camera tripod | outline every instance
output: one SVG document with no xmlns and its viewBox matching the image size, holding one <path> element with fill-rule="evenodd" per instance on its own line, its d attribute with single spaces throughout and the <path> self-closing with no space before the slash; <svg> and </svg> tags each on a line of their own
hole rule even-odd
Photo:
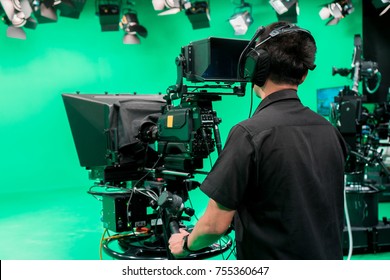
<svg viewBox="0 0 390 280">
<path fill-rule="evenodd" d="M 116 259 L 127 260 L 157 260 L 174 259 L 168 248 L 168 241 L 170 234 L 178 233 L 180 228 L 182 228 L 189 232 L 192 231 L 193 226 L 184 226 L 180 225 L 172 211 L 168 208 L 163 209 L 161 219 L 154 219 L 154 224 L 151 229 L 145 228 L 139 228 L 127 234 L 118 234 L 102 239 L 102 248 L 106 254 Z M 186 259 L 207 259 L 219 255 L 221 255 L 232 247 L 233 242 L 231 237 L 227 234 L 220 239 L 218 243 L 215 243 L 186 257 Z M 173 196 L 167 193 L 163 193 L 160 197 L 164 199 L 170 200 Z M 189 212 L 192 210 L 183 210 Z"/>
<path fill-rule="evenodd" d="M 188 192 L 199 186 L 199 182 L 175 177 L 175 181 L 144 181 L 142 189 L 138 189 L 134 187 L 124 190 L 121 195 L 117 193 L 111 194 L 105 193 L 103 196 L 103 204 L 106 208 L 103 214 L 103 224 L 106 229 L 101 242 L 101 248 L 108 255 L 116 259 L 141 260 L 155 260 L 174 259 L 168 248 L 168 241 L 170 236 L 175 233 L 178 233 L 181 228 L 191 233 L 193 226 L 188 224 L 195 212 L 194 209 L 184 206 L 184 202 L 189 198 Z M 232 247 L 232 238 L 227 234 L 216 243 L 189 255 L 186 259 L 207 259 L 224 253 Z M 110 231 L 116 232 L 113 236 L 104 237 Z M 109 209 L 108 205 L 114 203 L 115 205 Z M 91 191 L 90 194 L 96 194 Z"/>
</svg>

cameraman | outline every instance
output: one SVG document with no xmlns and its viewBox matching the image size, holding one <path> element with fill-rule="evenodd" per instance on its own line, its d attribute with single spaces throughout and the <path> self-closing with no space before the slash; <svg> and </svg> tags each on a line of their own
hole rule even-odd
<svg viewBox="0 0 390 280">
<path fill-rule="evenodd" d="M 224 148 L 209 174 L 201 186 L 201 190 L 210 197 L 205 213 L 199 220 L 190 234 L 181 229 L 181 233 L 173 234 L 169 241 L 169 248 L 175 257 L 184 257 L 217 241 L 233 223 L 235 232 L 237 259 L 343 259 L 342 238 L 344 218 L 343 210 L 344 164 L 347 150 L 341 135 L 327 120 L 302 105 L 297 94 L 298 85 L 304 81 L 309 70 L 313 70 L 316 50 L 316 44 L 309 32 L 282 21 L 266 26 L 257 43 L 257 49 L 268 53 L 269 71 L 258 64 L 251 80 L 256 95 L 263 99 L 252 117 L 234 126 L 231 130 Z M 269 36 L 273 30 L 280 31 L 278 36 Z"/>
</svg>

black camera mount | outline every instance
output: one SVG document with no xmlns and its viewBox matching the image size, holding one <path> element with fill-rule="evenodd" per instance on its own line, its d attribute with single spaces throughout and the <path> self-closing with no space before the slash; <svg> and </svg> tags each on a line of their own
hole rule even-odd
<svg viewBox="0 0 390 280">
<path fill-rule="evenodd" d="M 389 228 L 378 219 L 378 196 L 383 189 L 381 180 L 388 181 L 390 177 L 390 173 L 383 160 L 382 147 L 388 145 L 390 112 L 387 104 L 367 104 L 367 96 L 358 92 L 361 80 L 365 82 L 366 90 L 369 94 L 373 93 L 379 88 L 381 81 L 381 75 L 378 69 L 378 63 L 371 61 L 365 61 L 362 54 L 362 48 L 360 36 L 355 34 L 352 68 L 332 68 L 332 75 L 350 76 L 353 82 L 352 87 L 346 86 L 338 94 L 331 105 L 330 121 L 337 127 L 349 147 L 349 152 L 345 168 L 346 211 L 346 226 L 344 230 L 344 252 L 352 252 L 352 249 L 375 252 L 380 248 L 388 247 L 388 242 L 383 242 Z M 367 110 L 371 105 L 375 106 L 374 110 Z M 375 85 L 372 89 L 368 87 L 368 83 Z M 353 235 L 354 241 L 348 243 Z M 385 144 L 382 140 L 388 141 Z"/>
<path fill-rule="evenodd" d="M 101 247 L 109 256 L 119 259 L 172 259 L 167 243 L 170 235 L 177 232 L 181 228 L 191 231 L 192 227 L 189 223 L 194 212 L 193 208 L 183 206 L 189 199 L 189 192 L 197 188 L 200 184 L 194 180 L 195 174 L 208 174 L 203 170 L 203 161 L 215 151 L 219 154 L 222 149 L 219 127 L 221 120 L 213 109 L 212 103 L 221 100 L 223 95 L 244 96 L 246 81 L 239 78 L 237 72 L 239 57 L 249 41 L 211 37 L 204 40 L 196 41 L 182 48 L 176 60 L 177 72 L 176 84 L 168 88 L 166 95 L 126 94 L 62 94 L 81 166 L 90 171 L 90 178 L 96 182 L 87 193 L 101 198 L 104 213 L 102 218 L 104 230 Z M 202 259 L 221 254 L 232 247 L 232 239 L 227 233 L 218 244 L 214 244 L 196 253 L 189 255 L 189 259 Z M 184 85 L 184 79 L 192 84 Z M 115 233 L 110 236 L 105 236 L 111 232 Z"/>
</svg>

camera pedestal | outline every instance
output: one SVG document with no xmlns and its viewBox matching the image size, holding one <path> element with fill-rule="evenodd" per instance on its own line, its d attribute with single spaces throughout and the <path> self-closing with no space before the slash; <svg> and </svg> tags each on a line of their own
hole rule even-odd
<svg viewBox="0 0 390 280">
<path fill-rule="evenodd" d="M 377 225 L 370 227 L 363 227 L 363 226 L 351 228 L 353 241 L 353 250 L 354 254 L 362 254 L 386 252 L 390 252 L 390 226 L 389 222 L 378 221 Z M 349 241 L 348 232 L 345 227 L 343 234 L 343 250 L 345 255 L 347 254 L 349 247 Z"/>
<path fill-rule="evenodd" d="M 346 193 L 347 207 L 351 225 L 351 230 L 353 245 L 353 252 L 358 254 L 375 253 L 390 251 L 390 224 L 386 217 L 381 221 L 378 220 L 378 198 L 380 191 L 375 186 L 365 183 L 358 186 L 346 186 Z M 343 252 L 346 255 L 350 246 L 349 241 L 349 236 L 347 227 L 345 227 L 343 234 Z"/>
<path fill-rule="evenodd" d="M 104 240 L 102 248 L 106 254 L 116 259 L 125 260 L 163 260 L 170 259 L 170 253 L 165 244 L 163 235 L 158 236 L 151 234 L 138 235 L 134 233 L 129 235 L 120 237 L 113 236 Z M 215 243 L 195 253 L 189 255 L 186 259 L 208 259 L 222 254 L 231 248 L 233 243 L 232 238 L 227 235 L 222 237 L 220 243 Z"/>
</svg>

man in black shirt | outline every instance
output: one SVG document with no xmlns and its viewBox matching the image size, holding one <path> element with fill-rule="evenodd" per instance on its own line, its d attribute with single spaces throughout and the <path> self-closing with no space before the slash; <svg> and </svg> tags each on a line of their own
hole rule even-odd
<svg viewBox="0 0 390 280">
<path fill-rule="evenodd" d="M 169 241 L 169 248 L 175 257 L 186 257 L 189 253 L 203 248 L 218 240 L 227 230 L 234 220 L 234 225 L 238 259 L 342 259 L 344 165 L 347 149 L 340 133 L 325 119 L 301 104 L 297 94 L 298 85 L 304 81 L 309 70 L 313 70 L 316 50 L 315 40 L 308 31 L 284 22 L 279 22 L 260 29 L 244 51 L 239 74 L 252 82 L 256 94 L 263 100 L 252 117 L 234 126 L 230 132 L 224 148 L 217 161 L 201 186 L 201 190 L 211 198 L 205 212 L 196 224 L 191 234 L 183 230 L 178 234 L 173 234 Z M 258 39 L 256 46 L 250 46 Z"/>
</svg>

